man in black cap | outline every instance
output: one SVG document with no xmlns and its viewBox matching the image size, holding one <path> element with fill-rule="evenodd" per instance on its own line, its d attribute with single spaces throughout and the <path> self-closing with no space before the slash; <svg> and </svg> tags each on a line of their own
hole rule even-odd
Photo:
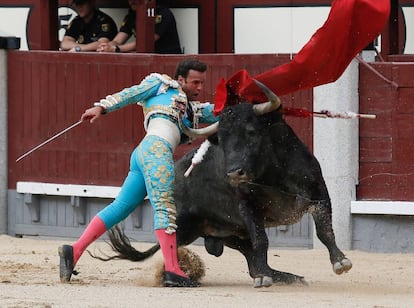
<svg viewBox="0 0 414 308">
<path fill-rule="evenodd" d="M 111 41 L 117 33 L 117 27 L 112 18 L 95 7 L 95 0 L 73 0 L 72 4 L 78 15 L 69 25 L 60 46 L 61 50 L 74 52 L 85 51 L 96 51 L 100 43 Z"/>
</svg>

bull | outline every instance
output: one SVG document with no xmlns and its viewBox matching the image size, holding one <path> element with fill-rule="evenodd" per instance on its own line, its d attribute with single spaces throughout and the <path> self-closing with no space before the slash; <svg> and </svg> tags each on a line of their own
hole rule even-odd
<svg viewBox="0 0 414 308">
<path fill-rule="evenodd" d="M 332 212 L 329 194 L 318 161 L 285 121 L 283 115 L 278 111 L 280 102 L 276 95 L 259 83 L 270 99 L 268 103 L 252 105 L 246 102 L 224 108 L 215 135 L 208 137 L 211 145 L 203 160 L 187 178 L 184 174 L 191 163 L 194 151 L 187 154 L 176 163 L 175 172 L 175 197 L 177 209 L 177 243 L 181 246 L 190 244 L 200 237 L 204 238 L 205 247 L 208 253 L 218 257 L 223 253 L 224 246 L 237 250 L 244 255 L 247 261 L 249 273 L 253 280 L 254 287 L 270 286 L 274 282 L 291 283 L 304 281 L 302 276 L 276 270 L 268 266 L 267 253 L 269 244 L 265 228 L 297 223 L 305 213 L 310 213 L 314 219 L 317 235 L 329 252 L 330 261 L 336 274 L 341 274 L 351 269 L 352 263 L 336 245 L 334 232 L 332 226 Z M 109 236 L 118 257 L 137 261 L 145 259 L 157 251 L 156 245 L 146 253 L 139 252 L 130 245 L 126 235 L 115 228 Z M 198 134 L 192 130 L 185 133 Z"/>
</svg>

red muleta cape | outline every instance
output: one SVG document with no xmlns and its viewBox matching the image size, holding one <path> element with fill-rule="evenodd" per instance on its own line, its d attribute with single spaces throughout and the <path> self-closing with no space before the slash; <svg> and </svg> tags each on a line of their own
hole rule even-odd
<svg viewBox="0 0 414 308">
<path fill-rule="evenodd" d="M 291 62 L 274 68 L 253 77 L 263 83 L 279 96 L 284 95 L 295 91 L 333 82 L 339 78 L 355 56 L 377 37 L 383 29 L 388 20 L 390 11 L 390 0 L 334 0 L 329 15 L 323 26 L 319 28 L 294 58 Z M 214 113 L 219 114 L 226 104 L 232 104 L 242 100 L 253 102 L 266 102 L 267 98 L 254 82 L 245 69 L 234 74 L 228 81 L 222 79 L 217 86 L 214 102 L 215 106 Z"/>
</svg>

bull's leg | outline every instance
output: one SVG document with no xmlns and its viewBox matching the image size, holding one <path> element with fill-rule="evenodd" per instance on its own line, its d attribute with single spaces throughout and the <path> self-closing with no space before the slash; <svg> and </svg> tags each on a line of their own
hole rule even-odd
<svg viewBox="0 0 414 308">
<path fill-rule="evenodd" d="M 249 272 L 254 281 L 254 287 L 270 286 L 273 281 L 282 281 L 290 283 L 300 277 L 287 273 L 279 272 L 272 269 L 268 266 L 267 254 L 268 250 L 268 238 L 265 229 L 262 216 L 256 208 L 248 203 L 248 201 L 242 199 L 239 204 L 239 210 L 249 235 L 250 240 L 249 245 L 245 245 L 244 251 L 240 250 L 246 257 L 249 267 Z"/>
<path fill-rule="evenodd" d="M 179 227 L 177 230 L 177 246 L 185 246 L 190 244 L 202 236 L 202 232 L 200 228 L 202 224 L 200 220 L 195 217 L 180 214 L 177 218 L 176 222 Z"/>
<path fill-rule="evenodd" d="M 313 218 L 315 222 L 316 230 L 318 237 L 321 241 L 327 248 L 329 252 L 331 264 L 333 265 L 333 271 L 338 275 L 348 271 L 352 268 L 352 263 L 337 246 L 336 244 L 334 232 L 332 226 L 332 222 L 331 205 L 329 201 L 325 201 L 318 204 L 313 208 L 312 213 Z"/>
<path fill-rule="evenodd" d="M 259 216 L 258 212 L 253 206 L 249 206 L 248 201 L 242 199 L 239 204 L 239 208 L 240 214 L 243 220 L 251 241 L 252 249 L 254 253 L 252 260 L 254 262 L 253 266 L 257 275 L 263 274 L 265 265 L 267 265 L 267 251 L 269 247 L 269 242 L 262 220 L 257 216 Z"/>
<path fill-rule="evenodd" d="M 254 279 L 254 287 L 260 287 L 264 286 L 267 287 L 272 285 L 272 279 L 266 270 L 267 264 L 267 250 L 269 247 L 269 241 L 262 221 L 259 217 L 258 211 L 253 206 L 249 206 L 248 201 L 241 199 L 239 205 L 239 210 L 250 238 L 252 247 L 252 255 L 250 259 L 251 265 L 249 265 L 250 276 Z"/>
<path fill-rule="evenodd" d="M 302 276 L 298 276 L 287 272 L 278 271 L 271 268 L 266 262 L 263 267 L 262 265 L 260 271 L 257 267 L 256 257 L 255 252 L 252 247 L 252 244 L 250 240 L 243 240 L 237 237 L 225 238 L 225 244 L 229 247 L 239 251 L 245 256 L 248 266 L 249 274 L 254 280 L 254 287 L 269 286 L 271 285 L 266 281 L 266 285 L 263 285 L 263 281 L 262 277 L 271 277 L 271 281 L 278 283 L 291 284 L 296 282 L 300 282 L 306 284 Z M 261 278 L 262 284 L 258 285 L 257 286 L 255 282 L 260 280 Z"/>
</svg>

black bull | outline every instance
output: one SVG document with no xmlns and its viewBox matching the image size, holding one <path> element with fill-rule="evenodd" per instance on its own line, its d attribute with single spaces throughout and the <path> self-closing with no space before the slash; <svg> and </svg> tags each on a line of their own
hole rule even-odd
<svg viewBox="0 0 414 308">
<path fill-rule="evenodd" d="M 206 250 L 217 257 L 222 254 L 224 245 L 239 251 L 244 255 L 247 261 L 250 275 L 254 280 L 254 287 L 268 286 L 275 282 L 291 283 L 295 281 L 302 281 L 302 277 L 272 269 L 267 262 L 268 239 L 264 228 L 297 223 L 305 213 L 310 213 L 314 219 L 318 238 L 328 249 L 334 272 L 340 274 L 349 270 L 353 265 L 336 245 L 331 216 L 331 201 L 317 160 L 285 121 L 280 113 L 275 111 L 258 116 L 253 112 L 252 105 L 245 103 L 228 107 L 222 113 L 217 134 L 209 138 L 212 144 L 202 162 L 194 168 L 189 177 L 184 177 L 184 173 L 191 164 L 193 153 L 189 153 L 177 162 L 175 170 L 175 197 L 177 209 L 177 237 L 178 245 L 188 245 L 200 237 L 204 237 Z M 111 239 L 120 257 L 133 260 L 145 259 L 156 252 L 156 246 L 147 254 L 142 254 L 131 247 L 126 247 L 128 241 L 122 241 L 126 235 L 117 230 L 112 231 Z"/>
</svg>

